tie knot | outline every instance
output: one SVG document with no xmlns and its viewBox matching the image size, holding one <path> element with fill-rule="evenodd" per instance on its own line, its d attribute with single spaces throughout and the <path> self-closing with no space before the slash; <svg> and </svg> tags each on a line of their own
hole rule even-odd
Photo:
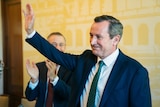
<svg viewBox="0 0 160 107">
<path fill-rule="evenodd" d="M 105 64 L 104 63 L 103 61 L 99 61 L 99 67 L 101 67 Z"/>
</svg>

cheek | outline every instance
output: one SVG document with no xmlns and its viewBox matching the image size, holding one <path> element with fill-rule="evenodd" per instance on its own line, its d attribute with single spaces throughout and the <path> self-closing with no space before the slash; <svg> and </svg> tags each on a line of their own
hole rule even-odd
<svg viewBox="0 0 160 107">
<path fill-rule="evenodd" d="M 63 52 L 65 51 L 65 47 L 63 47 L 59 50 Z"/>
<path fill-rule="evenodd" d="M 104 51 L 109 49 L 111 47 L 112 43 L 109 41 L 101 43 L 101 47 L 103 51 L 104 49 Z"/>
<path fill-rule="evenodd" d="M 105 46 L 109 43 L 108 42 L 104 41 L 98 41 L 97 43 L 102 47 L 107 47 Z"/>
</svg>

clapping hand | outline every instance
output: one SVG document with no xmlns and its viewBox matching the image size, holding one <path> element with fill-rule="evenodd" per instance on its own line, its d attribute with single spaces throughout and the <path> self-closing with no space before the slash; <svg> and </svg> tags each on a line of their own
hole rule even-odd
<svg viewBox="0 0 160 107">
<path fill-rule="evenodd" d="M 31 63 L 29 59 L 28 61 L 27 59 L 26 64 L 27 71 L 31 78 L 31 82 L 33 82 L 33 83 L 37 81 L 39 77 L 39 71 L 35 63 L 33 62 Z"/>
<path fill-rule="evenodd" d="M 48 69 L 47 76 L 50 80 L 51 81 L 53 81 L 56 76 L 57 76 L 56 71 L 56 66 L 57 68 L 56 63 L 53 62 L 49 60 L 47 60 L 46 63 L 46 65 Z"/>
</svg>

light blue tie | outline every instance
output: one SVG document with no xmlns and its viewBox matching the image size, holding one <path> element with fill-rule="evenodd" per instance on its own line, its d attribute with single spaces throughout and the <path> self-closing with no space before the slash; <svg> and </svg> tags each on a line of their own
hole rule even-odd
<svg viewBox="0 0 160 107">
<path fill-rule="evenodd" d="M 89 94 L 87 105 L 87 107 L 94 107 L 95 102 L 95 98 L 96 94 L 97 85 L 99 78 L 102 66 L 104 65 L 104 62 L 103 61 L 99 61 L 99 67 L 97 72 L 96 75 L 95 75 L 93 80 L 92 83 Z"/>
</svg>

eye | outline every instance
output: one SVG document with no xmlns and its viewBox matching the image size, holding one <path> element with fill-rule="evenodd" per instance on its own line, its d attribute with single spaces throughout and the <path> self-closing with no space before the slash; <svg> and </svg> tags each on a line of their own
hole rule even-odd
<svg viewBox="0 0 160 107">
<path fill-rule="evenodd" d="M 97 39 L 102 39 L 102 36 L 100 35 L 96 35 Z"/>
<path fill-rule="evenodd" d="M 57 44 L 56 43 L 52 43 L 53 46 L 56 47 L 57 47 Z"/>
<path fill-rule="evenodd" d="M 91 35 L 90 33 L 90 37 L 93 37 L 92 33 Z"/>
<path fill-rule="evenodd" d="M 60 43 L 59 46 L 62 47 L 66 45 L 64 43 Z"/>
<path fill-rule="evenodd" d="M 93 38 L 93 36 L 94 35 L 90 34 L 90 38 Z"/>
</svg>

